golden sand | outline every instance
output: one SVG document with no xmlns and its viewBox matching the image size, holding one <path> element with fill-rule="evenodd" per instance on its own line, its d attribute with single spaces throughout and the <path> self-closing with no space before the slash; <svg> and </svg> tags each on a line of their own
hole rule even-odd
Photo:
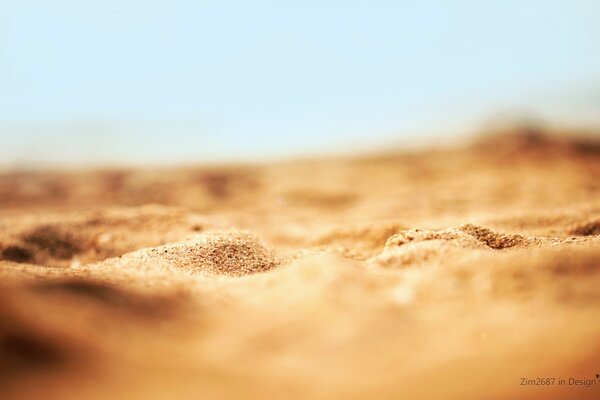
<svg viewBox="0 0 600 400">
<path fill-rule="evenodd" d="M 303 160 L 248 166 L 48 172 L 5 172 L 0 175 L 0 399 L 235 399 L 600 399 L 600 203 L 600 142 L 597 137 L 556 136 L 526 131 L 481 139 L 462 148 L 382 154 L 362 157 Z"/>
</svg>

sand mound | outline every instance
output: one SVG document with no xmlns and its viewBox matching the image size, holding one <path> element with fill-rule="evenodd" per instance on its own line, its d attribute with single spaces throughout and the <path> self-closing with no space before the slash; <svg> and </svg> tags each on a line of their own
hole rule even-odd
<svg viewBox="0 0 600 400">
<path fill-rule="evenodd" d="M 547 246 L 569 241 L 560 238 L 542 237 L 528 237 L 517 234 L 508 234 L 495 232 L 485 227 L 472 224 L 465 224 L 455 228 L 447 228 L 442 230 L 434 231 L 419 229 L 412 229 L 403 231 L 392 236 L 388 239 L 382 252 L 370 260 L 384 267 L 400 267 L 428 262 L 438 263 L 444 259 L 462 255 L 475 251 L 514 249 L 535 246 Z"/>
<path fill-rule="evenodd" d="M 499 250 L 519 246 L 524 246 L 531 245 L 534 240 L 517 234 L 505 234 L 494 232 L 487 228 L 471 224 L 465 224 L 456 229 L 473 237 L 490 248 Z"/>
<path fill-rule="evenodd" d="M 498 250 L 516 247 L 524 247 L 536 244 L 545 244 L 556 241 L 549 238 L 526 237 L 518 234 L 508 234 L 495 232 L 485 227 L 472 224 L 465 224 L 455 228 L 449 228 L 437 231 L 431 231 L 419 229 L 413 229 L 404 231 L 390 237 L 387 241 L 385 247 L 387 249 L 404 245 L 410 243 L 432 240 L 452 241 L 462 247 L 467 248 L 480 248 L 484 245 L 492 249 Z"/>
<path fill-rule="evenodd" d="M 420 229 L 412 229 L 403 231 L 392 236 L 388 239 L 382 252 L 378 255 L 372 258 L 371 261 L 380 266 L 387 267 L 402 267 L 421 264 L 426 262 L 431 263 L 436 263 L 445 258 L 449 258 L 466 250 L 476 250 L 487 249 L 486 246 L 474 237 L 458 229 L 453 228 L 449 228 L 438 231 L 432 231 Z"/>
<path fill-rule="evenodd" d="M 121 259 L 117 259 L 117 263 L 128 263 L 134 260 L 137 264 L 151 263 L 167 266 L 174 269 L 196 273 L 208 273 L 232 276 L 241 276 L 269 270 L 277 266 L 279 262 L 272 252 L 266 248 L 264 244 L 252 234 L 241 231 L 217 231 L 201 235 L 187 241 L 138 251 L 125 256 Z"/>
<path fill-rule="evenodd" d="M 435 240 L 438 241 L 451 241 L 456 243 L 460 246 L 467 248 L 482 248 L 482 243 L 472 236 L 465 233 L 459 229 L 451 228 L 441 230 L 439 231 L 432 231 L 420 229 L 412 229 L 404 231 L 394 235 L 388 239 L 385 245 L 385 251 L 395 247 L 399 247 L 411 243 Z"/>
</svg>

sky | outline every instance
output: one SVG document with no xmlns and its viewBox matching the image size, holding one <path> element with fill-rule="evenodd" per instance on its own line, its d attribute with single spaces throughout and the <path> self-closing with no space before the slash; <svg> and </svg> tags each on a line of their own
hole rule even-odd
<svg viewBox="0 0 600 400">
<path fill-rule="evenodd" d="M 410 1 L 252 1 L 0 0 L 0 166 L 24 166 L 36 164 L 152 164 L 252 160 L 343 152 L 380 146 L 384 148 L 409 146 L 423 137 L 446 137 L 467 133 L 500 116 L 534 117 L 553 123 L 600 126 L 600 0 Z"/>
</svg>

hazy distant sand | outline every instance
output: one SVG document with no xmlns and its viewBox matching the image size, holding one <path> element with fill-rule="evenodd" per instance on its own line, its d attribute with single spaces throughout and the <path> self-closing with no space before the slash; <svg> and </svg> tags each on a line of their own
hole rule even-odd
<svg viewBox="0 0 600 400">
<path fill-rule="evenodd" d="M 206 168 L 43 172 L 7 172 L 0 174 L 0 398 L 63 399 L 235 399 L 600 399 L 600 256 L 600 139 L 519 133 L 489 137 L 459 149 L 381 155 L 350 159 L 325 159 L 261 165 Z"/>
</svg>

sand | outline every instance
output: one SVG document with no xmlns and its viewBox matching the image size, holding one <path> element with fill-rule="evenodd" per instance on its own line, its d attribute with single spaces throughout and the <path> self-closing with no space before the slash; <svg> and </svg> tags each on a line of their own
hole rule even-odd
<svg viewBox="0 0 600 400">
<path fill-rule="evenodd" d="M 366 399 L 600 399 L 600 214 L 600 138 L 525 131 L 483 137 L 455 148 L 215 167 L 37 171 L 6 171 L 0 174 L 0 398 L 5 399 Z"/>
</svg>

